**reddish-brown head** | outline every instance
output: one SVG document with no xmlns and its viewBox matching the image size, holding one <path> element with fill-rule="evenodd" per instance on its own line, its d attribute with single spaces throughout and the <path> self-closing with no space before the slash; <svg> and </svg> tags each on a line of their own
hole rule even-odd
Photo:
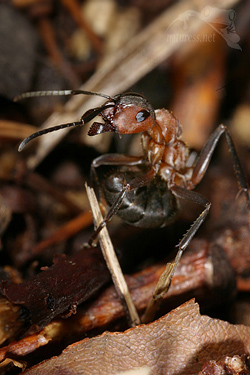
<svg viewBox="0 0 250 375">
<path fill-rule="evenodd" d="M 96 116 L 101 115 L 104 121 L 103 123 L 95 122 L 92 125 L 88 133 L 91 136 L 107 132 L 112 132 L 124 134 L 132 134 L 141 132 L 151 129 L 155 124 L 155 112 L 151 105 L 142 95 L 135 93 L 128 93 L 117 95 L 113 98 L 105 94 L 81 90 L 66 90 L 62 91 L 42 91 L 25 93 L 14 99 L 17 100 L 38 96 L 77 95 L 79 94 L 101 96 L 109 100 L 102 106 L 88 110 L 81 118 L 81 120 L 76 122 L 63 124 L 41 130 L 31 135 L 22 141 L 19 147 L 19 152 L 32 140 L 42 135 L 62 129 L 72 127 L 84 125 L 95 118 Z"/>
<path fill-rule="evenodd" d="M 152 128 L 155 124 L 155 113 L 153 108 L 149 102 L 141 95 L 134 93 L 125 93 L 114 97 L 113 99 L 106 102 L 103 107 L 107 106 L 108 108 L 104 109 L 101 114 L 105 123 L 99 123 L 95 122 L 91 127 L 88 133 L 90 136 L 110 131 L 122 134 L 133 134 L 142 132 Z"/>
</svg>

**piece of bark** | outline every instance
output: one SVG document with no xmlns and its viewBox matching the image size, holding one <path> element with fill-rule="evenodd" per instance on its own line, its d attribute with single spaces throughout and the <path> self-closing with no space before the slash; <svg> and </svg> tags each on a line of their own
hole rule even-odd
<svg viewBox="0 0 250 375">
<path fill-rule="evenodd" d="M 213 244 L 209 245 L 205 240 L 194 239 L 189 248 L 182 258 L 173 278 L 169 291 L 164 296 L 162 304 L 161 313 L 165 313 L 178 305 L 193 297 L 200 303 L 203 309 L 208 308 L 227 301 L 235 295 L 236 287 L 234 273 L 229 261 L 220 247 Z M 102 292 L 98 299 L 85 307 L 83 306 L 78 316 L 71 318 L 78 320 L 78 324 L 82 327 L 85 332 L 94 328 L 102 327 L 123 316 L 124 314 L 121 304 L 113 286 L 111 286 Z M 131 276 L 126 276 L 127 283 L 137 310 L 141 313 L 145 310 L 161 274 L 165 268 L 165 264 L 161 263 L 147 268 Z"/>
<path fill-rule="evenodd" d="M 206 307 L 210 308 L 216 304 L 228 301 L 235 294 L 235 282 L 233 270 L 223 252 L 218 246 L 208 248 L 208 243 L 204 240 L 200 240 L 194 239 L 189 250 L 182 258 L 172 281 L 172 284 L 167 294 L 165 294 L 162 306 L 161 313 L 165 313 L 174 307 L 194 296 L 200 303 L 202 308 Z M 124 309 L 113 285 L 102 291 L 97 299 L 79 307 L 77 314 L 67 319 L 54 320 L 41 331 L 35 335 L 25 337 L 17 342 L 14 342 L 0 349 L 0 361 L 9 358 L 14 358 L 22 360 L 26 355 L 41 346 L 46 345 L 45 341 L 57 342 L 63 339 L 65 343 L 71 337 L 78 338 L 96 329 L 102 330 L 114 323 L 119 327 L 119 318 L 124 317 Z M 134 302 L 137 309 L 140 313 L 144 311 L 153 293 L 156 284 L 161 274 L 165 267 L 163 263 L 147 268 L 133 275 L 126 276 L 126 280 Z M 40 339 L 44 336 L 44 340 Z"/>
<path fill-rule="evenodd" d="M 147 325 L 142 325 L 128 330 L 123 333 L 106 333 L 91 339 L 86 339 L 69 346 L 62 354 L 46 361 L 26 371 L 25 374 L 36 375 L 48 373 L 52 375 L 61 374 L 92 374 L 114 374 L 124 371 L 133 370 L 146 365 L 153 374 L 180 374 L 184 375 L 197 374 L 201 369 L 204 363 L 209 360 L 219 361 L 223 356 L 242 355 L 250 351 L 250 327 L 232 325 L 226 322 L 200 315 L 198 305 L 191 300 L 158 320 Z"/>
<path fill-rule="evenodd" d="M 110 276 L 99 249 L 95 248 L 89 248 L 81 251 L 70 257 L 63 256 L 56 256 L 53 264 L 50 268 L 45 267 L 43 271 L 30 280 L 21 284 L 13 284 L 3 281 L 0 286 L 3 295 L 14 304 L 23 305 L 27 310 L 29 314 L 30 323 L 41 328 L 50 322 L 55 316 L 68 313 L 70 315 L 76 312 L 77 305 L 89 298 L 109 280 Z"/>
<path fill-rule="evenodd" d="M 15 358 L 20 360 L 22 362 L 27 355 L 34 352 L 37 349 L 48 344 L 54 339 L 57 344 L 61 338 L 64 338 L 68 328 L 61 322 L 66 322 L 63 318 L 62 320 L 52 322 L 39 332 L 25 336 L 19 340 L 13 340 L 7 345 L 1 348 L 0 349 L 0 364 L 7 359 L 11 359 Z"/>
</svg>

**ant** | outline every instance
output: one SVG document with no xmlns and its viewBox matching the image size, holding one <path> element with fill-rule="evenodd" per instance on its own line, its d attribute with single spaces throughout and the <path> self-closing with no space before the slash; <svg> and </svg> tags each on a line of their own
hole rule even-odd
<svg viewBox="0 0 250 375">
<path fill-rule="evenodd" d="M 190 151 L 186 145 L 181 139 L 182 128 L 179 122 L 172 113 L 165 109 L 154 109 L 145 97 L 137 93 L 125 93 L 111 97 L 104 94 L 80 90 L 66 90 L 62 91 L 45 91 L 25 93 L 17 97 L 16 100 L 37 96 L 60 95 L 75 95 L 80 94 L 101 96 L 107 99 L 104 105 L 89 110 L 83 114 L 80 121 L 56 126 L 39 131 L 22 141 L 19 147 L 19 152 L 33 139 L 47 133 L 64 128 L 83 125 L 94 119 L 97 115 L 101 115 L 104 122 L 94 122 L 88 132 L 89 136 L 110 132 L 121 134 L 133 134 L 142 132 L 141 142 L 143 151 L 142 157 L 116 154 L 104 154 L 93 160 L 91 167 L 92 174 L 97 177 L 96 169 L 101 166 L 115 166 L 124 168 L 119 172 L 110 174 L 100 186 L 104 196 L 110 207 L 103 222 L 99 225 L 88 242 L 89 247 L 94 245 L 101 230 L 112 218 L 116 214 L 130 224 L 145 228 L 162 227 L 173 221 L 178 211 L 178 203 L 180 199 L 191 201 L 201 205 L 203 210 L 177 245 L 178 249 L 173 268 L 170 276 L 171 280 L 181 256 L 208 215 L 211 204 L 205 197 L 193 190 L 205 175 L 215 148 L 221 136 L 225 134 L 240 192 L 245 195 L 250 223 L 250 202 L 247 183 L 235 149 L 234 143 L 226 126 L 222 124 L 218 126 L 209 138 L 194 163 L 190 166 Z"/>
</svg>

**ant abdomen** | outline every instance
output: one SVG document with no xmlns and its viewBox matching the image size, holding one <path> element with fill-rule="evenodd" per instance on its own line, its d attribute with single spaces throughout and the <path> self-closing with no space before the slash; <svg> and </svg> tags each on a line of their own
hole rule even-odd
<svg viewBox="0 0 250 375">
<path fill-rule="evenodd" d="M 141 228 L 153 228 L 162 227 L 169 224 L 170 221 L 175 217 L 178 210 L 177 202 L 175 197 L 167 187 L 165 182 L 158 176 L 147 185 L 127 192 L 119 209 L 117 215 L 125 222 Z M 125 184 L 130 182 L 134 178 L 138 176 L 138 172 L 115 172 L 103 179 L 101 187 L 104 197 L 109 206 L 112 206 L 117 199 L 118 196 Z"/>
</svg>

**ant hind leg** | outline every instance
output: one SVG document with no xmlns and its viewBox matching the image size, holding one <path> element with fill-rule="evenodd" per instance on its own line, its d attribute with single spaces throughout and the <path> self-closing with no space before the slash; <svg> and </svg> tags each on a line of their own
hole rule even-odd
<svg viewBox="0 0 250 375">
<path fill-rule="evenodd" d="M 175 185 L 171 187 L 172 193 L 179 199 L 184 199 L 202 205 L 204 208 L 200 215 L 196 219 L 188 230 L 184 235 L 178 245 L 177 244 L 178 250 L 171 271 L 169 274 L 168 279 L 166 283 L 166 288 L 165 293 L 169 289 L 171 281 L 176 269 L 180 259 L 181 259 L 183 253 L 202 224 L 206 218 L 210 210 L 211 204 L 204 196 L 196 192 L 188 190 L 184 188 Z"/>
<path fill-rule="evenodd" d="M 234 169 L 234 173 L 236 177 L 239 189 L 245 196 L 247 207 L 248 213 L 249 225 L 250 227 L 250 200 L 248 190 L 248 185 L 246 181 L 242 167 L 239 159 L 232 139 L 228 128 L 222 124 L 217 127 L 208 140 L 201 151 L 194 168 L 192 177 L 189 183 L 188 189 L 192 189 L 201 181 L 205 174 L 212 157 L 215 148 L 222 134 L 225 134 L 226 139 L 229 151 L 232 161 Z"/>
<path fill-rule="evenodd" d="M 196 219 L 188 230 L 184 235 L 181 240 L 177 246 L 178 250 L 176 255 L 174 261 L 167 263 L 166 267 L 161 276 L 156 286 L 154 293 L 142 318 L 142 323 L 147 323 L 151 321 L 154 317 L 156 312 L 159 308 L 162 300 L 163 295 L 167 292 L 171 284 L 172 279 L 183 253 L 202 224 L 206 218 L 210 210 L 211 204 L 205 197 L 198 193 L 175 185 L 174 185 L 169 188 L 175 196 L 179 199 L 183 199 L 197 203 L 203 206 L 204 208 L 200 215 Z"/>
</svg>

